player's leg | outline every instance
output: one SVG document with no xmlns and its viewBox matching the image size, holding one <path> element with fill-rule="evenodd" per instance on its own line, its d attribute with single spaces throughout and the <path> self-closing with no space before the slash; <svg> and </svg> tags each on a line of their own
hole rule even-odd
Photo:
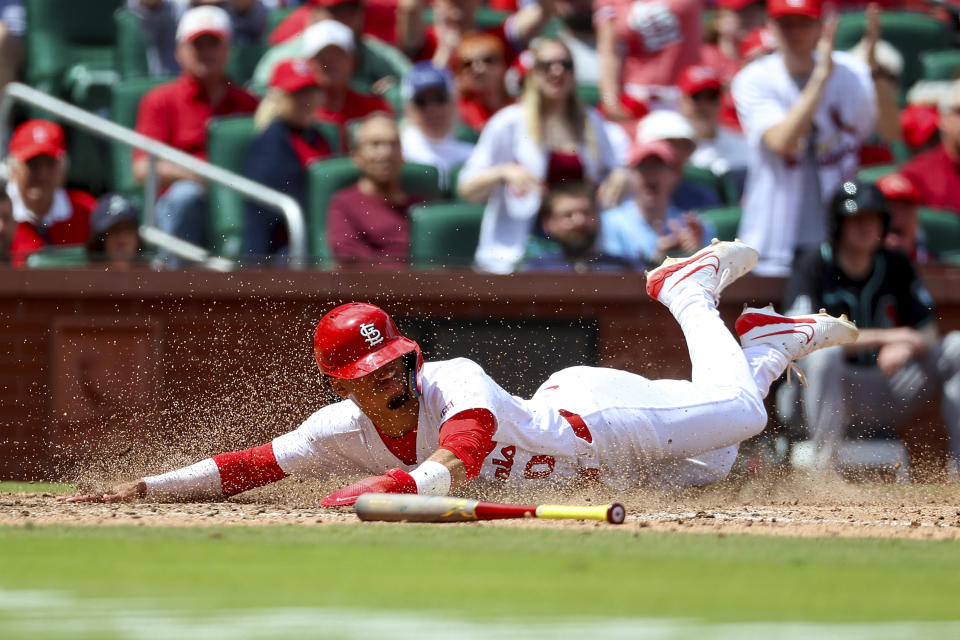
<svg viewBox="0 0 960 640">
<path fill-rule="evenodd" d="M 954 331 L 943 336 L 939 342 L 939 352 L 937 360 L 937 366 L 942 384 L 942 395 L 941 410 L 949 433 L 951 454 L 960 462 L 960 332 Z"/>
</svg>

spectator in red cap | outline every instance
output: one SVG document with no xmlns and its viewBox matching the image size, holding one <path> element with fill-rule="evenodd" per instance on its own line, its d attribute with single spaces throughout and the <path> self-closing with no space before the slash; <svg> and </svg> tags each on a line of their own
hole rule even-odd
<svg viewBox="0 0 960 640">
<path fill-rule="evenodd" d="M 355 42 L 353 33 L 339 21 L 325 20 L 310 26 L 304 34 L 304 54 L 321 90 L 321 101 L 315 113 L 316 120 L 337 125 L 340 133 L 340 152 L 345 152 L 349 145 L 348 125 L 352 121 L 359 120 L 374 112 L 392 113 L 392 107 L 380 97 L 361 93 L 351 88 L 350 81 L 355 65 Z"/>
<path fill-rule="evenodd" d="M 452 62 L 456 49 L 464 36 L 474 30 L 474 16 L 482 0 L 433 0 L 433 24 L 426 27 L 423 17 L 426 6 L 425 0 L 401 0 L 399 7 L 398 26 L 398 42 L 403 51 L 414 61 L 432 61 L 436 67 L 446 67 Z M 553 0 L 533 0 L 507 18 L 503 23 L 481 32 L 501 40 L 506 65 L 510 64 L 515 56 L 525 49 L 532 38 L 538 34 L 553 14 Z"/>
<path fill-rule="evenodd" d="M 771 28 L 777 37 L 778 53 L 755 60 L 735 77 L 732 88 L 737 110 L 748 144 L 748 170 L 739 236 L 761 254 L 755 273 L 762 275 L 787 275 L 798 249 L 819 245 L 827 234 L 827 204 L 839 184 L 856 173 L 862 141 L 873 133 L 877 111 L 875 91 L 868 67 L 851 55 L 833 50 L 837 21 L 833 16 L 824 24 L 820 0 L 769 0 L 767 6 Z"/>
<path fill-rule="evenodd" d="M 885 245 L 887 249 L 900 251 L 907 255 L 914 264 L 925 264 L 936 261 L 936 257 L 931 255 L 926 246 L 923 236 L 923 230 L 919 223 L 918 210 L 921 194 L 912 181 L 901 173 L 895 172 L 881 177 L 877 182 L 877 186 L 886 198 L 890 215 L 890 222 L 885 238 Z"/>
<path fill-rule="evenodd" d="M 716 71 L 711 67 L 704 65 L 696 65 L 687 68 L 682 72 L 679 83 L 681 91 L 680 112 L 692 126 L 695 136 L 696 148 L 687 162 L 695 166 L 709 169 L 718 175 L 723 175 L 731 171 L 745 170 L 747 161 L 746 150 L 746 143 L 743 136 L 728 129 L 720 124 L 719 117 L 721 105 L 722 83 Z"/>
<path fill-rule="evenodd" d="M 572 58 L 566 46 L 556 39 L 539 40 L 534 49 L 533 70 L 525 77 L 523 93 L 518 103 L 500 110 L 486 125 L 474 150 L 459 176 L 458 192 L 464 200 L 486 203 L 475 260 L 478 269 L 496 273 L 510 273 L 523 258 L 529 234 L 534 228 L 543 192 L 561 183 L 587 181 L 600 185 L 601 195 L 621 192 L 626 179 L 619 159 L 606 133 L 605 123 L 596 110 L 585 108 L 576 93 Z M 619 196 L 607 195 L 600 198 L 619 200 Z"/>
<path fill-rule="evenodd" d="M 305 60 L 297 59 L 283 61 L 275 68 L 269 91 L 260 105 L 255 116 L 255 124 L 259 133 L 247 152 L 246 176 L 269 187 L 289 195 L 299 202 L 302 210 L 306 213 L 307 167 L 312 163 L 330 156 L 332 150 L 315 126 L 313 117 L 321 99 L 321 88 Z M 253 263 L 275 255 L 285 247 L 287 239 L 284 219 L 280 212 L 250 199 L 246 204 L 243 241 L 243 254 Z"/>
<path fill-rule="evenodd" d="M 14 132 L 9 144 L 8 169 L 10 179 L 5 187 L 11 203 L 16 226 L 10 248 L 11 263 L 15 266 L 23 266 L 28 255 L 50 245 L 84 245 L 89 232 L 89 216 L 97 201 L 90 195 L 81 191 L 64 189 L 67 162 L 66 145 L 64 131 L 58 124 L 44 120 L 30 120 L 19 126 Z"/>
<path fill-rule="evenodd" d="M 337 192 L 331 200 L 327 215 L 327 239 L 338 263 L 344 265 L 378 266 L 396 268 L 408 264 L 410 245 L 410 225 L 408 209 L 423 200 L 403 190 L 400 179 L 403 161 L 400 137 L 396 122 L 386 114 L 374 114 L 363 120 L 356 128 L 352 154 L 353 161 L 362 174 L 358 182 Z"/>
<path fill-rule="evenodd" d="M 921 196 L 921 204 L 933 207 L 948 209 L 960 214 L 960 81 L 954 81 L 941 100 L 939 106 L 939 122 L 940 144 L 935 147 L 916 156 L 901 169 L 902 173 L 916 184 Z"/>
<path fill-rule="evenodd" d="M 153 89 L 144 96 L 138 108 L 136 130 L 141 133 L 201 159 L 207 159 L 207 124 L 212 117 L 254 113 L 258 99 L 232 83 L 224 73 L 230 51 L 231 29 L 229 16 L 222 9 L 212 6 L 203 6 L 188 10 L 178 24 L 176 56 L 184 72 L 176 80 Z M 160 229 L 197 245 L 205 246 L 207 234 L 207 211 L 206 188 L 202 179 L 182 167 L 160 159 L 157 163 L 157 177 L 164 192 L 157 202 L 157 224 Z M 133 174 L 141 184 L 147 177 L 149 161 L 145 153 L 135 152 L 133 156 Z M 180 261 L 161 252 L 159 257 L 170 266 L 177 266 Z"/>
<path fill-rule="evenodd" d="M 600 68 L 601 99 L 607 116 L 616 119 L 626 119 L 627 115 L 622 104 L 621 92 L 625 92 L 638 101 L 648 104 L 651 109 L 675 107 L 679 96 L 675 85 L 683 68 L 700 62 L 700 49 L 702 38 L 701 20 L 704 4 L 703 0 L 594 0 L 595 20 Z"/>
<path fill-rule="evenodd" d="M 632 198 L 602 213 L 601 242 L 604 253 L 624 259 L 652 265 L 662 261 L 666 255 L 691 254 L 703 247 L 713 236 L 713 230 L 696 214 L 678 209 L 671 202 L 675 190 L 680 183 L 682 165 L 672 145 L 665 140 L 635 143 L 627 153 L 627 164 L 635 175 L 636 187 Z"/>
<path fill-rule="evenodd" d="M 324 20 L 334 20 L 349 28 L 354 36 L 355 68 L 350 80 L 357 90 L 373 91 L 397 84 L 410 67 L 410 61 L 397 48 L 374 36 L 364 32 L 364 25 L 369 23 L 366 0 L 307 0 L 302 7 L 291 14 L 290 19 L 297 15 L 301 16 L 297 29 L 281 41 L 271 38 L 272 47 L 262 56 L 255 69 L 251 83 L 252 88 L 261 94 L 266 91 L 275 66 L 283 60 L 310 57 L 306 51 L 304 34 L 309 27 Z M 284 21 L 273 34 L 276 35 L 288 22 Z"/>
</svg>

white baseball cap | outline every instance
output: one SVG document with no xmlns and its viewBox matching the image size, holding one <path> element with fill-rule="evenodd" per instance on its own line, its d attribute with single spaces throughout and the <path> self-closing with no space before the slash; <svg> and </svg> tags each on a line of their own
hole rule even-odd
<svg viewBox="0 0 960 640">
<path fill-rule="evenodd" d="M 327 19 L 313 24 L 303 32 L 303 47 L 302 54 L 304 58 L 311 58 L 315 56 L 323 49 L 328 46 L 336 46 L 349 53 L 355 52 L 354 33 L 342 23 L 335 20 Z"/>
<path fill-rule="evenodd" d="M 232 36 L 232 29 L 229 14 L 219 7 L 207 5 L 192 8 L 185 12 L 179 21 L 176 34 L 176 42 L 190 42 L 203 35 L 213 35 L 224 40 L 230 40 Z"/>
<path fill-rule="evenodd" d="M 691 125 L 681 114 L 670 110 L 660 109 L 652 112 L 640 120 L 637 128 L 636 139 L 637 144 L 644 144 L 658 140 L 681 139 L 695 140 L 695 133 Z"/>
</svg>

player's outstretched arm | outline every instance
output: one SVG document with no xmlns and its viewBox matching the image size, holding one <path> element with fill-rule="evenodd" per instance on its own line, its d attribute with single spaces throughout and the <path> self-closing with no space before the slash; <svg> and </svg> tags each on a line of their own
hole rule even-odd
<svg viewBox="0 0 960 640">
<path fill-rule="evenodd" d="M 146 483 L 142 479 L 118 485 L 104 491 L 80 493 L 68 496 L 62 496 L 56 499 L 61 502 L 77 503 L 84 502 L 96 502 L 109 503 L 134 501 L 144 498 L 147 490 Z"/>
</svg>

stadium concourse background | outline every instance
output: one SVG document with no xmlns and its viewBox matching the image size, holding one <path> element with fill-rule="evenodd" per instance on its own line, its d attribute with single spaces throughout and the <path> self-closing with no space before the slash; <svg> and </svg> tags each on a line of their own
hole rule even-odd
<svg viewBox="0 0 960 640">
<path fill-rule="evenodd" d="M 395 316 L 401 329 L 420 341 L 428 360 L 464 356 L 477 360 L 510 392 L 529 396 L 552 370 L 580 363 L 624 368 L 652 377 L 687 377 L 690 365 L 679 329 L 666 310 L 646 297 L 642 275 L 536 275 L 491 276 L 464 271 L 362 272 L 358 271 L 108 272 L 89 270 L 1 270 L 0 276 L 0 479 L 52 479 L 66 476 L 93 457 L 119 460 L 147 451 L 173 451 L 185 459 L 223 448 L 249 446 L 288 430 L 326 402 L 312 353 L 313 329 L 322 313 L 338 303 L 359 299 L 380 304 Z M 749 276 L 725 291 L 721 312 L 730 326 L 744 304 L 776 303 L 784 282 Z M 938 304 L 941 330 L 960 329 L 960 272 L 929 268 L 923 274 Z M 912 439 L 943 442 L 934 408 Z"/>
</svg>

